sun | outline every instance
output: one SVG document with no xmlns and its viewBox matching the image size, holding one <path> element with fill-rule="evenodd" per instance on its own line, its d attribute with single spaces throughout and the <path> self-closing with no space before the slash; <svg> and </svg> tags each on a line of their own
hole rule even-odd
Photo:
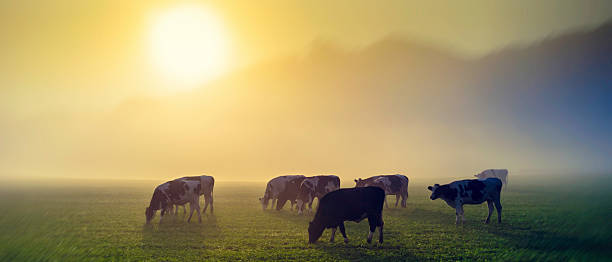
<svg viewBox="0 0 612 262">
<path fill-rule="evenodd" d="M 157 68 L 170 79 L 181 86 L 194 86 L 210 80 L 225 72 L 228 66 L 228 47 L 227 38 L 221 21 L 211 12 L 202 6 L 196 5 L 184 5 L 169 9 L 161 13 L 153 19 L 150 36 L 151 54 L 153 62 Z"/>
</svg>

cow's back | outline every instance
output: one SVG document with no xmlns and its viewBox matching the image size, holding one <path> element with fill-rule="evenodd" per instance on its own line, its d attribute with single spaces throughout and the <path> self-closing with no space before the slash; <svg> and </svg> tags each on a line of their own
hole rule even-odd
<svg viewBox="0 0 612 262">
<path fill-rule="evenodd" d="M 362 214 L 371 212 L 378 213 L 382 212 L 385 195 L 385 191 L 377 187 L 359 187 L 357 188 L 350 188 L 340 189 L 331 192 L 322 197 L 315 215 L 315 221 L 318 218 L 324 221 L 329 219 L 336 220 L 351 220 L 355 221 L 363 219 Z M 333 224 L 333 220 L 328 222 Z"/>
</svg>

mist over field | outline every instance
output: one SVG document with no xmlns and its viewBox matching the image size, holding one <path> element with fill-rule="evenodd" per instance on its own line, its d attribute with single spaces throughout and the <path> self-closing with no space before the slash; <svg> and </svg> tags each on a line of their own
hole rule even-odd
<svg viewBox="0 0 612 262">
<path fill-rule="evenodd" d="M 475 0 L 453 1 L 391 0 L 265 0 L 251 1 L 37 0 L 33 1 L 0 1 L 0 250 L 0 261 L 515 261 L 612 261 L 612 0 Z"/>
<path fill-rule="evenodd" d="M 523 46 L 511 46 L 477 58 L 466 58 L 444 49 L 422 44 L 400 35 L 388 36 L 362 48 L 346 49 L 331 41 L 317 40 L 310 44 L 305 55 L 295 55 L 249 66 L 194 89 L 168 94 L 136 94 L 120 99 L 108 99 L 102 105 L 86 92 L 70 93 L 51 99 L 31 99 L 27 107 L 4 108 L 0 115 L 2 146 L 0 150 L 1 173 L 5 178 L 26 177 L 45 177 L 168 178 L 188 174 L 209 173 L 221 180 L 265 180 L 278 174 L 299 173 L 310 174 L 333 173 L 350 180 L 378 173 L 404 173 L 411 177 L 442 176 L 468 177 L 486 168 L 507 168 L 515 172 L 601 174 L 611 170 L 612 96 L 612 24 L 565 33 Z M 10 91 L 6 106 L 11 106 Z M 13 94 L 15 99 L 26 97 Z"/>
</svg>

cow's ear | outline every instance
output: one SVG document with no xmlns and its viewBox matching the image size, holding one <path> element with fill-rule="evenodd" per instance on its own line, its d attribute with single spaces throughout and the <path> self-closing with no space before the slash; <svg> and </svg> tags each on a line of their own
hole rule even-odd
<svg viewBox="0 0 612 262">
<path fill-rule="evenodd" d="M 353 180 L 357 183 L 359 181 L 357 179 Z"/>
<path fill-rule="evenodd" d="M 431 186 L 426 187 L 429 189 L 427 190 L 433 191 L 433 187 Z"/>
</svg>

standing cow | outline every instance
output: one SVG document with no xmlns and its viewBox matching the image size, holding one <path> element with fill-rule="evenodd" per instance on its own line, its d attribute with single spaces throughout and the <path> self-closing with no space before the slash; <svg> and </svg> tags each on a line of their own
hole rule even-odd
<svg viewBox="0 0 612 262">
<path fill-rule="evenodd" d="M 200 182 L 201 188 L 199 195 L 204 195 L 204 202 L 205 204 L 202 213 L 205 213 L 208 206 L 210 204 L 211 215 L 213 212 L 213 198 L 214 178 L 211 176 L 201 175 L 203 176 L 195 176 L 183 177 L 176 180 L 196 181 Z M 174 212 L 171 206 L 170 213 L 178 214 L 179 206 L 182 206 L 184 214 L 186 213 L 185 205 L 174 205 L 175 207 Z"/>
<path fill-rule="evenodd" d="M 190 214 L 188 220 L 189 223 L 195 209 L 198 215 L 199 221 L 201 224 L 201 219 L 199 202 L 200 182 L 176 179 L 172 181 L 167 182 L 160 185 L 155 188 L 149 207 L 147 207 L 145 211 L 146 221 L 147 225 L 152 220 L 158 209 L 161 214 L 159 223 L 161 223 L 165 214 L 171 212 L 173 205 L 183 205 L 189 202 L 190 206 Z"/>
<path fill-rule="evenodd" d="M 375 186 L 382 188 L 385 191 L 386 195 L 396 195 L 396 200 L 395 207 L 397 207 L 401 196 L 401 206 L 406 209 L 406 201 L 408 197 L 408 187 L 409 179 L 403 175 L 397 174 L 395 175 L 381 175 L 375 176 L 365 179 L 355 179 L 356 187 Z M 386 197 L 385 198 L 385 206 L 388 208 Z"/>
<path fill-rule="evenodd" d="M 308 204 L 310 214 L 312 211 L 312 204 L 315 198 L 321 199 L 323 196 L 332 191 L 339 189 L 340 185 L 340 180 L 338 176 L 332 175 L 323 175 L 319 176 L 308 177 L 304 179 L 299 188 L 297 198 L 297 204 L 298 214 L 302 214 L 305 208 L 306 204 Z"/>
<path fill-rule="evenodd" d="M 383 243 L 383 225 L 382 212 L 385 195 L 384 190 L 377 187 L 361 187 L 359 188 L 352 188 L 340 189 L 329 193 L 321 198 L 314 218 L 309 224 L 308 230 L 309 236 L 309 243 L 313 243 L 318 240 L 326 228 L 331 228 L 332 232 L 330 242 L 334 241 L 336 230 L 339 227 L 344 238 L 344 242 L 348 243 L 348 238 L 345 231 L 344 221 L 353 221 L 358 223 L 365 218 L 368 218 L 370 231 L 366 242 L 370 243 L 376 227 L 379 227 L 379 243 Z"/>
<path fill-rule="evenodd" d="M 489 223 L 493 210 L 493 205 L 497 209 L 498 219 L 498 223 L 501 223 L 501 218 L 502 206 L 500 200 L 500 194 L 502 187 L 502 183 L 500 179 L 496 178 L 488 178 L 484 180 L 463 180 L 457 181 L 444 185 L 435 184 L 433 187 L 429 186 L 428 188 L 432 193 L 429 199 L 434 200 L 441 197 L 449 206 L 456 209 L 456 224 L 459 224 L 460 218 L 462 223 L 465 222 L 463 206 L 465 204 L 480 204 L 487 200 L 489 211 L 485 223 Z"/>
<path fill-rule="evenodd" d="M 499 178 L 502 182 L 505 187 L 507 184 L 508 170 L 506 169 L 487 169 L 476 175 L 473 175 L 479 179 L 494 178 Z"/>
<path fill-rule="evenodd" d="M 285 176 L 281 176 L 274 178 L 267 183 L 266 189 L 263 198 L 259 198 L 263 211 L 267 208 L 269 201 L 272 200 L 271 208 L 272 210 L 276 199 L 276 209 L 281 210 L 287 200 L 291 201 L 291 209 L 292 211 L 295 204 L 299 186 L 302 182 L 306 176 L 300 175 L 287 175 Z"/>
<path fill-rule="evenodd" d="M 201 213 L 205 213 L 210 204 L 210 213 L 212 214 L 214 210 L 213 203 L 213 197 L 214 181 L 215 183 L 214 177 L 205 175 L 200 176 L 192 176 L 179 178 L 179 180 L 191 181 L 195 181 L 200 183 L 200 190 L 199 195 L 204 195 L 204 207 Z"/>
</svg>

